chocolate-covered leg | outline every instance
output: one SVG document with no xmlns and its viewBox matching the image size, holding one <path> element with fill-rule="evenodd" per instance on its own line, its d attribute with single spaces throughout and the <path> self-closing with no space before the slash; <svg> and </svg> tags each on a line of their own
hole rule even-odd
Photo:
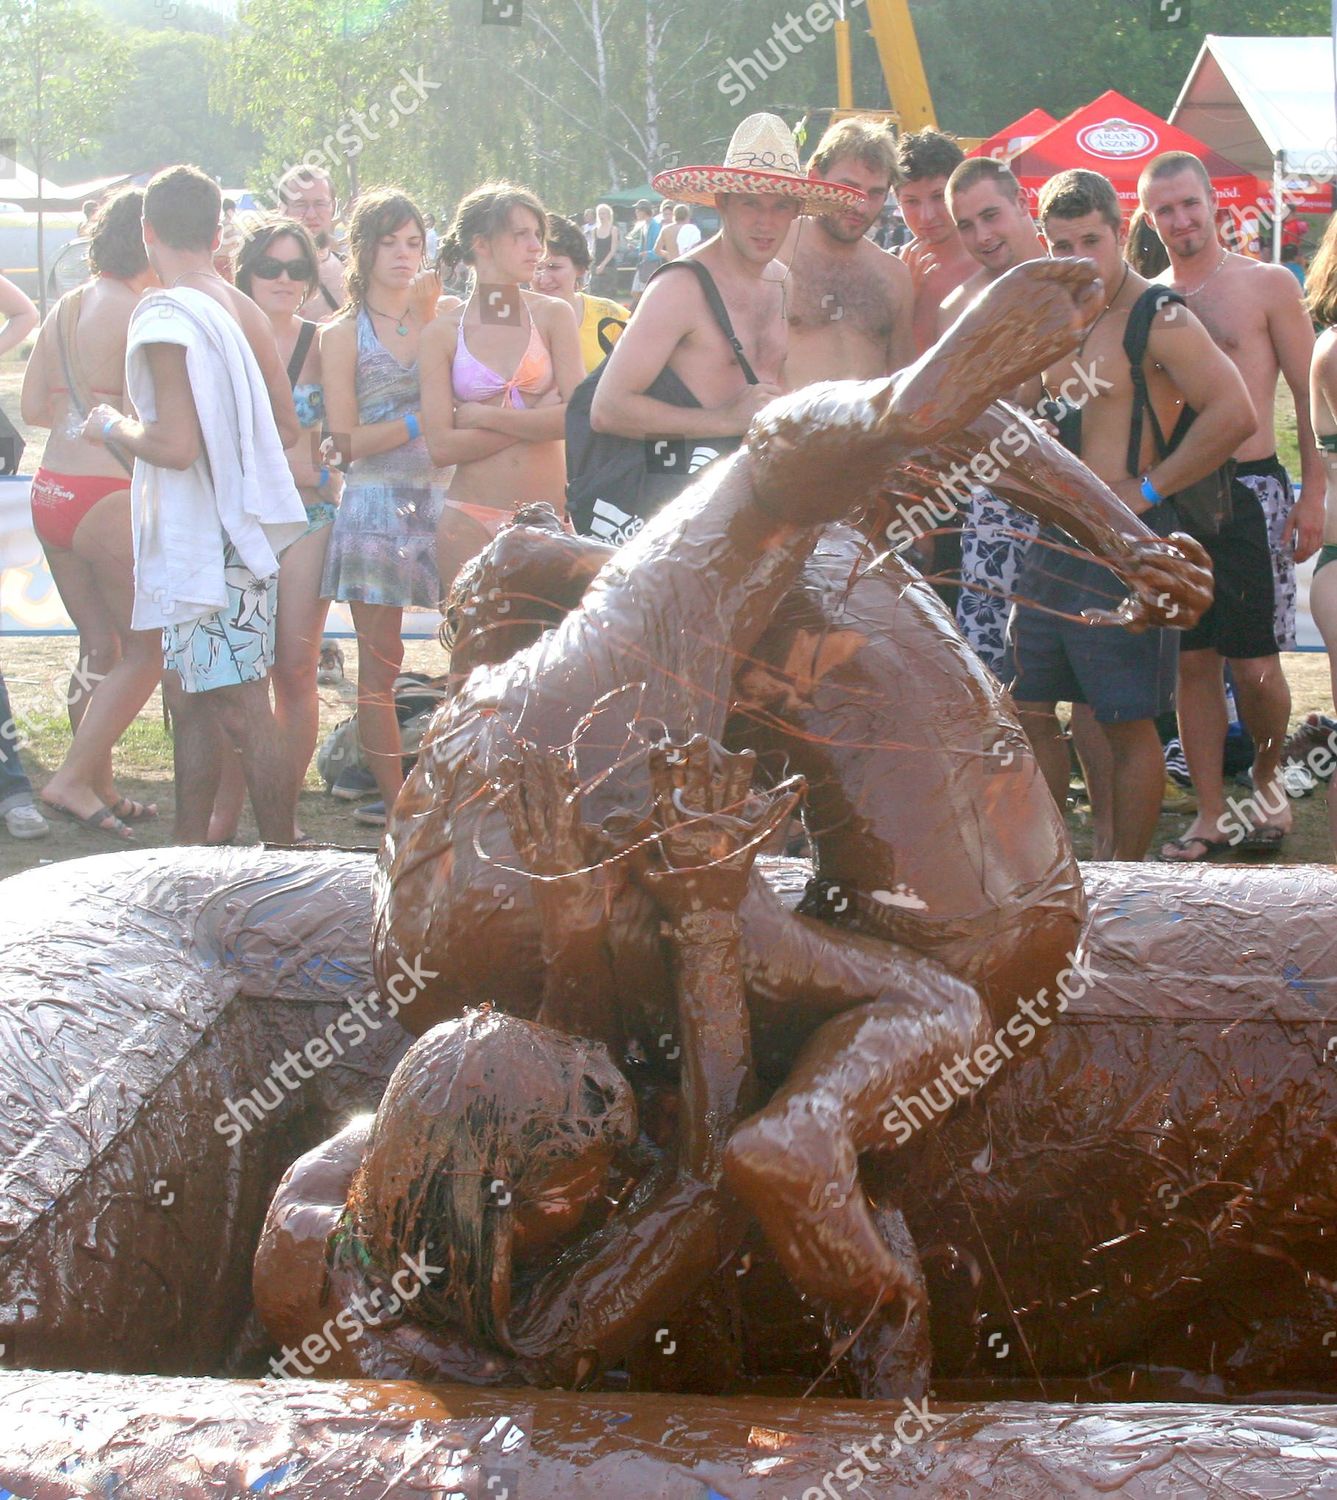
<svg viewBox="0 0 1337 1500">
<path fill-rule="evenodd" d="M 978 996 L 962 987 L 951 995 L 899 997 L 859 1007 L 824 1023 L 803 1048 L 785 1082 L 766 1106 L 735 1130 L 725 1154 L 725 1176 L 756 1217 L 795 1288 L 841 1318 L 857 1322 L 888 1300 L 914 1306 L 924 1296 L 918 1265 L 896 1255 L 879 1232 L 858 1175 L 859 1154 L 890 1143 L 883 1119 L 899 1095 L 935 1087 L 943 1092 L 945 1110 L 952 1097 L 945 1080 L 955 1077 L 956 1063 L 980 1038 L 984 1011 Z"/>
</svg>

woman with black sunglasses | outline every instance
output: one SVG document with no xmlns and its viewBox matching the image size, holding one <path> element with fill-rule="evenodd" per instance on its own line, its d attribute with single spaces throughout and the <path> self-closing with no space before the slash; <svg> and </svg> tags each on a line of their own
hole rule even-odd
<svg viewBox="0 0 1337 1500">
<path fill-rule="evenodd" d="M 302 223 L 276 215 L 255 219 L 246 230 L 238 254 L 234 281 L 269 317 L 281 358 L 285 361 L 302 434 L 286 455 L 308 516 L 307 532 L 283 552 L 280 563 L 275 665 L 272 671 L 275 716 L 288 752 L 294 808 L 315 748 L 318 729 L 317 666 L 329 600 L 320 597 L 320 583 L 331 526 L 343 477 L 323 463 L 321 451 L 325 415 L 317 325 L 298 316 L 298 309 L 317 284 L 317 248 Z M 234 839 L 246 790 L 238 759 L 229 757 L 208 831 L 210 842 L 225 843 Z"/>
</svg>

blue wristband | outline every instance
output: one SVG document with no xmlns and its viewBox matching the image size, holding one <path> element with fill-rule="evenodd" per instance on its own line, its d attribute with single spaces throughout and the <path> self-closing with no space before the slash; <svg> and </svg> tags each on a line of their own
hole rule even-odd
<svg viewBox="0 0 1337 1500">
<path fill-rule="evenodd" d="M 111 431 L 119 420 L 119 417 L 108 417 L 101 423 L 101 434 L 105 442 L 110 439 Z"/>
<path fill-rule="evenodd" d="M 317 488 L 322 489 L 326 487 L 330 480 L 330 471 L 328 467 L 322 466 L 319 472 L 318 484 Z"/>
<path fill-rule="evenodd" d="M 415 440 L 421 436 L 421 428 L 417 414 L 409 411 L 403 418 L 410 440 Z"/>
<path fill-rule="evenodd" d="M 1141 493 L 1151 506 L 1163 503 L 1165 497 L 1155 489 L 1147 475 L 1143 475 L 1140 482 Z"/>
</svg>

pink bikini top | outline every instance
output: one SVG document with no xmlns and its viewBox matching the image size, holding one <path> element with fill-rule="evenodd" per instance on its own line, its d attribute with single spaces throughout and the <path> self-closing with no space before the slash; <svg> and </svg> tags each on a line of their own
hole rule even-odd
<svg viewBox="0 0 1337 1500">
<path fill-rule="evenodd" d="M 514 408 L 525 406 L 524 396 L 541 396 L 550 389 L 553 381 L 553 368 L 550 354 L 531 317 L 530 338 L 524 354 L 511 378 L 506 380 L 475 357 L 467 348 L 462 320 L 460 325 L 457 346 L 452 364 L 452 381 L 455 398 L 458 402 L 485 402 L 503 393 Z"/>
</svg>

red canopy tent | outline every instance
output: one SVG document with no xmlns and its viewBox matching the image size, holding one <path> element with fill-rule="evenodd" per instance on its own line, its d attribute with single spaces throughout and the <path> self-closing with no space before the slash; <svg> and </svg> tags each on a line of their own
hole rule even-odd
<svg viewBox="0 0 1337 1500">
<path fill-rule="evenodd" d="M 1042 108 L 1037 107 L 998 131 L 969 152 L 970 156 L 991 158 L 1005 163 L 1058 123 L 1055 117 Z"/>
<path fill-rule="evenodd" d="M 1137 207 L 1137 182 L 1143 168 L 1156 156 L 1167 151 L 1187 151 L 1203 161 L 1223 209 L 1240 209 L 1257 203 L 1261 182 L 1198 140 L 1112 89 L 1070 115 L 1032 142 L 1008 164 L 1034 205 L 1041 187 L 1054 173 L 1078 167 L 1102 173 L 1113 182 L 1126 216 Z"/>
</svg>

